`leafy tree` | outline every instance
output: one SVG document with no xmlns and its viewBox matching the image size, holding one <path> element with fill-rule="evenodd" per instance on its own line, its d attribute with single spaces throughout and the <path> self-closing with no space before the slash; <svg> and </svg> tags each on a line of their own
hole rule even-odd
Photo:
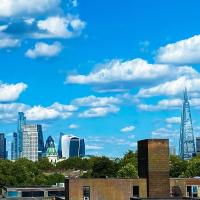
<svg viewBox="0 0 200 200">
<path fill-rule="evenodd" d="M 60 170 L 67 170 L 71 169 L 78 170 L 87 170 L 91 169 L 92 165 L 92 163 L 90 159 L 84 159 L 76 157 L 71 157 L 73 158 L 68 158 L 68 159 L 57 163 L 56 168 Z"/>
<path fill-rule="evenodd" d="M 186 161 L 182 159 L 178 156 L 171 155 L 170 158 L 170 176 L 173 177 L 184 177 L 185 175 L 186 170 L 187 166 L 187 161 Z"/>
<path fill-rule="evenodd" d="M 37 168 L 42 171 L 51 171 L 56 167 L 50 162 L 49 162 L 48 158 L 44 158 L 35 163 Z"/>
<path fill-rule="evenodd" d="M 56 174 L 52 174 L 48 176 L 47 175 L 48 185 L 55 185 L 57 183 L 63 183 L 65 179 L 65 176 L 61 174 L 55 173 Z"/>
<path fill-rule="evenodd" d="M 97 178 L 110 177 L 115 177 L 117 174 L 118 168 L 115 162 L 106 157 L 102 156 L 104 157 L 99 157 L 93 158 L 92 174 L 91 172 L 92 177 Z"/>
<path fill-rule="evenodd" d="M 44 186 L 49 185 L 48 181 L 48 177 L 47 176 L 43 174 L 40 174 L 35 177 L 35 182 L 33 182 L 37 185 L 43 185 Z"/>
<path fill-rule="evenodd" d="M 197 156 L 192 159 L 188 161 L 187 169 L 186 170 L 185 174 L 187 177 L 191 177 L 200 176 L 200 156 Z"/>
<path fill-rule="evenodd" d="M 124 156 L 119 163 L 121 166 L 122 167 L 128 164 L 129 163 L 130 163 L 136 167 L 137 169 L 137 154 L 134 152 L 130 150 L 126 153 L 125 154 Z"/>
<path fill-rule="evenodd" d="M 137 176 L 137 170 L 134 164 L 129 163 L 127 164 L 120 169 L 117 173 L 117 176 L 120 178 L 136 178 Z"/>
</svg>

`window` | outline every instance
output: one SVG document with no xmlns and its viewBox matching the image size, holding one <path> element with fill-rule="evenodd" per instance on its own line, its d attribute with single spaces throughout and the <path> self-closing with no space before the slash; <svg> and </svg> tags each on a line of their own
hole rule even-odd
<svg viewBox="0 0 200 200">
<path fill-rule="evenodd" d="M 133 197 L 139 197 L 139 186 L 133 186 Z"/>
<path fill-rule="evenodd" d="M 191 186 L 187 186 L 187 197 L 192 197 L 192 193 Z"/>
<path fill-rule="evenodd" d="M 83 197 L 91 198 L 90 197 L 90 186 L 83 186 Z"/>
<path fill-rule="evenodd" d="M 193 197 L 191 198 L 198 197 L 198 186 L 194 185 L 190 185 L 192 186 L 187 186 L 187 197 Z"/>
<path fill-rule="evenodd" d="M 65 195 L 64 191 L 48 191 L 48 196 L 59 196 L 60 197 L 65 196 Z"/>
</svg>

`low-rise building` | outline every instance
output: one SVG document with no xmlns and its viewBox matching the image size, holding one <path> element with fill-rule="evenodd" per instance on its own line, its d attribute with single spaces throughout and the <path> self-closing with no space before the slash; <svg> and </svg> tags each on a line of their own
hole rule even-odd
<svg viewBox="0 0 200 200">
<path fill-rule="evenodd" d="M 7 187 L 2 190 L 2 194 L 4 198 L 12 199 L 20 199 L 29 198 L 42 199 L 46 198 L 48 199 L 52 199 L 52 197 L 63 197 L 65 196 L 65 192 L 64 187 L 60 187 L 54 186 L 56 187 Z"/>
<path fill-rule="evenodd" d="M 71 179 L 66 178 L 65 183 L 65 188 L 66 200 L 127 200 L 137 198 L 143 199 L 147 198 L 156 199 L 170 199 L 168 198 L 182 199 L 183 197 L 194 198 L 200 197 L 200 178 L 169 178 L 169 141 L 162 139 L 151 139 L 149 140 L 143 140 L 138 142 L 138 170 L 139 178 L 129 179 L 105 178 L 92 179 L 94 178 L 85 179 L 81 178 Z"/>
</svg>

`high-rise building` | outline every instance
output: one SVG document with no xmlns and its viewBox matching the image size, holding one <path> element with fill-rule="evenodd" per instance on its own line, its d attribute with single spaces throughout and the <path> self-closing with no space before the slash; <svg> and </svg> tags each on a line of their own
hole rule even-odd
<svg viewBox="0 0 200 200">
<path fill-rule="evenodd" d="M 16 160 L 18 157 L 18 136 L 16 132 L 14 132 L 13 135 L 13 137 L 11 145 L 11 160 Z"/>
<path fill-rule="evenodd" d="M 23 149 L 22 153 L 22 157 L 24 157 L 30 160 L 34 161 L 38 161 L 39 158 L 41 158 L 44 152 L 44 144 L 43 139 L 42 126 L 40 125 L 24 125 L 23 128 L 23 138 L 22 136 L 23 144 L 22 149 Z"/>
<path fill-rule="evenodd" d="M 184 94 L 184 98 L 182 111 L 181 122 L 180 134 L 179 149 L 179 154 L 181 158 L 186 160 L 192 158 L 196 153 L 195 148 L 195 144 L 193 130 L 192 120 L 191 116 L 190 107 L 189 101 L 187 93 L 187 89 L 185 89 Z"/>
<path fill-rule="evenodd" d="M 17 157 L 21 157 L 22 156 L 23 146 L 23 126 L 27 125 L 26 124 L 26 118 L 23 112 L 19 112 L 18 115 L 18 124 L 17 128 L 18 140 L 18 153 Z"/>
<path fill-rule="evenodd" d="M 65 134 L 61 132 L 60 134 L 58 148 L 58 157 L 61 158 L 62 158 L 62 143 L 61 145 L 62 141 L 62 136 Z"/>
<path fill-rule="evenodd" d="M 84 139 L 81 139 L 77 137 L 73 136 L 66 135 L 62 135 L 61 140 L 61 144 L 62 158 L 77 157 L 81 157 L 85 156 L 85 144 Z"/>
<path fill-rule="evenodd" d="M 200 137 L 196 137 L 196 154 L 199 155 L 200 153 Z"/>
<path fill-rule="evenodd" d="M 6 139 L 4 135 L 4 133 L 0 133 L 0 159 L 6 159 L 7 158 L 6 145 Z"/>
<path fill-rule="evenodd" d="M 46 141 L 45 148 L 44 147 L 45 153 L 49 147 L 52 147 L 52 144 L 55 148 L 55 144 L 53 138 L 50 136 L 49 136 Z"/>
<path fill-rule="evenodd" d="M 84 139 L 80 139 L 80 151 L 79 155 L 80 153 L 80 157 L 84 157 L 85 155 L 85 143 Z"/>
</svg>

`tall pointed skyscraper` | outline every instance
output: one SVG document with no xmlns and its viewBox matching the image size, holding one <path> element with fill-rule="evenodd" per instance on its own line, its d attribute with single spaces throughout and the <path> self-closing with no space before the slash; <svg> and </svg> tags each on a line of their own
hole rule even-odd
<svg viewBox="0 0 200 200">
<path fill-rule="evenodd" d="M 186 87 L 184 93 L 184 98 L 182 111 L 181 122 L 180 134 L 179 149 L 179 154 L 181 158 L 186 160 L 192 158 L 195 154 L 196 153 L 195 148 L 195 144 L 193 130 L 192 119 L 191 117 L 190 106 L 187 91 Z"/>
<path fill-rule="evenodd" d="M 23 126 L 26 125 L 26 118 L 23 112 L 19 112 L 18 115 L 18 128 L 17 126 L 18 132 L 17 130 L 18 136 L 18 156 L 16 157 L 20 157 L 22 156 L 23 140 L 22 133 L 23 135 Z"/>
</svg>

